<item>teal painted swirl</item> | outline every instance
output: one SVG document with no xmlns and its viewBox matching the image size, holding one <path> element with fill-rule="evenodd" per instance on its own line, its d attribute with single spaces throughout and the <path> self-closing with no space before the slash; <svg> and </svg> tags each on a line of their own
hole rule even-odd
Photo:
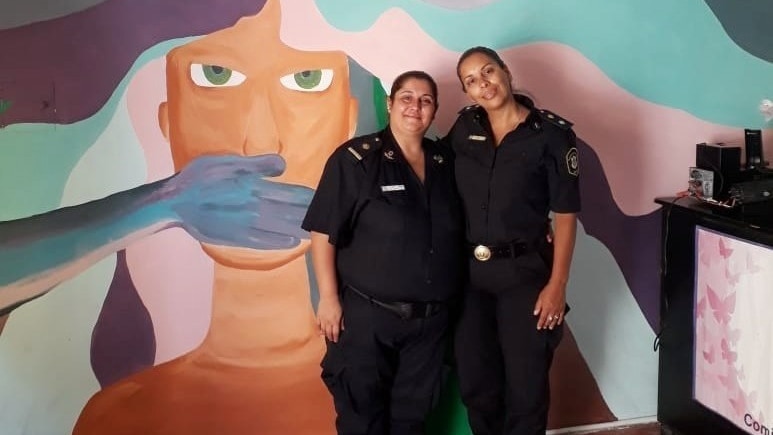
<svg viewBox="0 0 773 435">
<path fill-rule="evenodd" d="M 730 39 L 713 13 L 704 2 L 694 1 L 652 0 L 647 2 L 611 2 L 603 0 L 573 0 L 549 1 L 508 0 L 469 10 L 451 10 L 416 0 L 371 0 L 367 2 L 356 0 L 317 0 L 317 6 L 331 24 L 345 31 L 365 31 L 387 8 L 398 7 L 406 11 L 430 37 L 449 49 L 459 52 L 472 45 L 486 45 L 500 49 L 541 41 L 551 41 L 571 46 L 596 65 L 615 83 L 640 98 L 662 105 L 684 110 L 699 118 L 714 123 L 740 127 L 764 127 L 764 121 L 757 108 L 760 101 L 773 93 L 773 64 L 753 56 L 741 49 Z"/>
</svg>

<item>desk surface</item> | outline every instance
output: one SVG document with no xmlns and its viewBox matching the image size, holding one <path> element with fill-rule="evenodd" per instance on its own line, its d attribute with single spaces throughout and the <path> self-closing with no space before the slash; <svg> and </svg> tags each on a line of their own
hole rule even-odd
<svg viewBox="0 0 773 435">
<path fill-rule="evenodd" d="M 713 218 L 725 224 L 731 224 L 735 226 L 744 227 L 769 234 L 773 234 L 773 200 L 745 206 L 746 207 L 735 209 L 728 209 L 711 205 L 691 197 L 667 197 L 665 198 L 657 198 L 655 202 L 664 206 L 664 208 L 674 207 L 678 207 L 692 211 L 708 218 Z"/>
</svg>

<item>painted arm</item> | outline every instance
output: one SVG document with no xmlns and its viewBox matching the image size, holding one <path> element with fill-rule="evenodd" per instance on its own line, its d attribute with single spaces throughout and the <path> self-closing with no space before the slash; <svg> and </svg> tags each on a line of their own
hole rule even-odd
<svg viewBox="0 0 773 435">
<path fill-rule="evenodd" d="M 106 256 L 126 247 L 136 240 L 170 227 L 182 227 L 199 241 L 213 244 L 261 249 L 283 249 L 295 246 L 309 235 L 299 227 L 313 192 L 308 188 L 272 182 L 264 178 L 280 175 L 284 170 L 284 161 L 277 155 L 251 157 L 227 156 L 207 156 L 195 160 L 182 171 L 172 177 L 80 205 L 62 208 L 34 216 L 0 223 L 0 317 L 28 301 L 44 294 L 59 283 L 76 275 Z"/>
<path fill-rule="evenodd" d="M 338 285 L 336 271 L 336 255 L 335 246 L 330 243 L 327 234 L 311 232 L 311 243 L 312 261 L 319 290 L 320 298 L 317 313 L 317 323 L 320 334 L 325 336 L 330 341 L 337 342 L 340 332 L 343 328 L 343 314 L 338 292 Z"/>
<path fill-rule="evenodd" d="M 538 316 L 537 329 L 548 328 L 552 329 L 554 324 L 547 318 L 559 313 L 558 320 L 554 323 L 558 325 L 562 323 L 566 300 L 566 288 L 568 281 L 572 257 L 576 238 L 577 224 L 576 213 L 554 213 L 555 227 L 553 239 L 554 253 L 553 264 L 550 278 L 548 283 L 541 292 L 535 305 L 534 315 Z"/>
</svg>

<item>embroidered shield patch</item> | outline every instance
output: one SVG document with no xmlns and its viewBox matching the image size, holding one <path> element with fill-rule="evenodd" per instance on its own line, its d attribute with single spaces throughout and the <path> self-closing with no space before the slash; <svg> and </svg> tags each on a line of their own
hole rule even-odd
<svg viewBox="0 0 773 435">
<path fill-rule="evenodd" d="M 579 162 L 577 149 L 573 147 L 567 153 L 565 157 L 566 161 L 567 169 L 568 173 L 574 176 L 577 176 L 579 172 Z"/>
</svg>

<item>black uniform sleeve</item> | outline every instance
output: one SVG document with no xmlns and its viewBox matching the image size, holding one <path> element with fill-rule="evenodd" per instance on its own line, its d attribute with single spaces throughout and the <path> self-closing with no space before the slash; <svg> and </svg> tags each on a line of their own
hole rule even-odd
<svg viewBox="0 0 773 435">
<path fill-rule="evenodd" d="M 338 245 L 344 240 L 349 232 L 353 210 L 358 197 L 359 189 L 363 172 L 359 164 L 352 161 L 346 154 L 345 149 L 340 148 L 328 159 L 318 186 L 302 224 L 303 229 L 329 235 L 330 244 Z"/>
<path fill-rule="evenodd" d="M 580 211 L 579 172 L 579 158 L 576 143 L 576 136 L 572 130 L 553 130 L 547 146 L 546 162 L 550 195 L 550 207 L 552 211 L 559 213 L 574 213 Z"/>
</svg>

